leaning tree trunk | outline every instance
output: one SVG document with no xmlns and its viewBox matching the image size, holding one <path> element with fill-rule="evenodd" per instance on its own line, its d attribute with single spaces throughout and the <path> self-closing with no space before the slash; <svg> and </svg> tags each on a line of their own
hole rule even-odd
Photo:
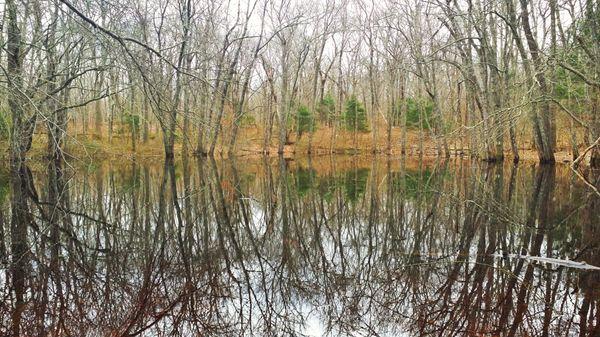
<svg viewBox="0 0 600 337">
<path fill-rule="evenodd" d="M 554 150 L 554 141 L 552 133 L 552 125 L 550 103 L 544 98 L 543 101 L 533 106 L 536 110 L 533 115 L 534 138 L 540 163 L 555 163 Z M 535 79 L 540 90 L 541 95 L 545 97 L 549 92 L 544 71 L 544 66 L 541 59 L 539 48 L 532 31 L 529 18 L 528 7 L 528 0 L 520 0 L 521 6 L 521 21 L 526 40 L 529 48 L 535 72 Z"/>
</svg>

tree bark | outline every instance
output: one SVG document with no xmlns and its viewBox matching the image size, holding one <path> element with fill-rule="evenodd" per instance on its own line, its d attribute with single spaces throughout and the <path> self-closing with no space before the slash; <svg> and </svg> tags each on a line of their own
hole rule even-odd
<svg viewBox="0 0 600 337">
<path fill-rule="evenodd" d="M 540 163 L 555 163 L 554 148 L 555 139 L 552 134 L 552 115 L 547 97 L 550 93 L 544 72 L 544 67 L 542 62 L 539 48 L 531 27 L 527 0 L 520 0 L 521 6 L 521 20 L 522 26 L 529 49 L 533 65 L 535 69 L 535 80 L 542 96 L 542 102 L 535 104 L 534 107 L 535 111 L 533 121 L 534 133 L 534 137 Z"/>
</svg>

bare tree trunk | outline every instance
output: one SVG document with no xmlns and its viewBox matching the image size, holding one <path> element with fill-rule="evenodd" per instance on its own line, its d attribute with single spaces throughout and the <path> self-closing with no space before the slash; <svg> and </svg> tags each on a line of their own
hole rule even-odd
<svg viewBox="0 0 600 337">
<path fill-rule="evenodd" d="M 102 138 L 102 125 L 103 121 L 102 100 L 97 100 L 94 104 L 94 132 L 97 138 L 100 139 Z M 94 92 L 98 94 L 101 91 L 104 84 L 104 72 L 100 71 L 96 71 L 94 83 Z M 98 56 L 97 46 L 93 46 L 92 52 L 95 66 L 98 67 L 99 65 L 97 60 Z M 106 53 L 100 52 L 101 56 L 100 57 L 103 63 L 106 59 Z"/>
<path fill-rule="evenodd" d="M 23 56 L 22 52 L 23 44 L 21 32 L 17 16 L 18 8 L 14 0 L 6 0 L 7 34 L 6 48 L 7 52 L 7 77 L 10 84 L 8 95 L 8 104 L 12 119 L 12 129 L 10 143 L 11 190 L 11 228 L 10 232 L 11 252 L 13 259 L 10 270 L 12 282 L 11 287 L 14 292 L 15 305 L 12 317 L 12 336 L 16 337 L 21 335 L 21 323 L 22 313 L 26 305 L 25 301 L 28 241 L 27 236 L 28 227 L 32 220 L 29 212 L 27 199 L 30 173 L 24 163 L 24 155 L 29 150 L 33 128 L 32 124 L 24 115 L 23 102 Z"/>
<path fill-rule="evenodd" d="M 596 81 L 600 78 L 600 51 L 600 6 L 596 1 L 590 0 L 586 0 L 586 13 L 588 24 L 590 28 L 590 32 L 592 44 L 590 51 L 588 53 L 590 58 L 594 60 L 592 65 Z M 600 139 L 600 84 L 596 82 L 590 88 L 591 111 L 592 121 L 589 129 L 590 133 L 590 142 L 594 142 L 598 139 Z M 600 168 L 600 146 L 595 146 L 591 151 L 590 166 L 594 168 Z M 594 2 L 596 6 L 594 9 Z"/>
<path fill-rule="evenodd" d="M 207 128 L 209 121 L 206 115 L 208 110 L 211 109 L 207 107 L 208 101 L 208 97 L 207 93 L 209 90 L 209 86 L 203 82 L 200 87 L 201 88 L 199 110 L 198 116 L 197 131 L 196 149 L 195 151 L 196 155 L 205 154 L 204 139 Z M 208 73 L 206 65 L 202 65 L 202 77 L 206 78 Z"/>
<path fill-rule="evenodd" d="M 404 155 L 406 154 L 407 146 L 407 112 L 406 91 L 405 87 L 406 81 L 405 77 L 402 80 L 400 96 L 401 122 L 401 154 Z"/>
<path fill-rule="evenodd" d="M 117 110 L 122 116 L 121 106 L 120 95 L 118 91 L 118 76 L 115 70 L 111 71 L 110 79 L 111 83 L 110 83 L 113 96 L 110 109 L 108 119 L 108 134 L 109 142 L 112 143 L 114 131 L 114 124 L 115 114 Z"/>
<path fill-rule="evenodd" d="M 10 110 L 12 122 L 12 126 L 10 142 L 10 155 L 11 169 L 18 171 L 24 162 L 26 153 L 30 148 L 37 115 L 35 113 L 30 116 L 27 115 L 25 109 L 26 102 L 23 89 L 23 44 L 21 31 L 17 16 L 18 8 L 14 0 L 6 0 L 7 30 L 7 39 L 6 43 L 7 57 L 7 78 L 10 84 L 8 94 L 8 106 Z"/>
<path fill-rule="evenodd" d="M 597 86 L 593 86 L 591 89 L 590 99 L 591 97 L 591 109 L 592 121 L 590 127 L 590 141 L 593 142 L 600 138 L 600 88 Z M 600 168 L 600 146 L 597 145 L 591 150 L 590 165 L 593 168 Z"/>
<path fill-rule="evenodd" d="M 289 51 L 288 43 L 283 37 L 282 42 L 281 61 L 282 73 L 281 77 L 282 79 L 280 97 L 281 98 L 278 107 L 279 136 L 278 143 L 278 149 L 277 153 L 281 155 L 284 153 L 284 147 L 287 140 L 287 124 L 289 112 L 289 88 L 288 90 L 289 82 L 289 63 L 288 65 Z"/>
<path fill-rule="evenodd" d="M 59 98 L 56 92 L 58 75 L 56 71 L 58 61 L 56 53 L 56 43 L 55 39 L 57 8 L 53 14 L 52 22 L 48 28 L 45 43 L 47 53 L 46 72 L 46 90 L 49 96 L 46 106 L 47 110 L 46 125 L 47 126 L 48 156 L 53 160 L 59 160 L 62 156 L 62 146 L 66 129 L 66 119 L 63 111 L 59 111 Z"/>
<path fill-rule="evenodd" d="M 343 46 L 339 52 L 338 63 L 338 76 L 337 80 L 338 84 L 338 107 L 336 110 L 335 116 L 333 118 L 333 128 L 330 140 L 330 153 L 335 153 L 335 142 L 337 138 L 337 131 L 340 121 L 340 117 L 343 116 L 344 96 L 343 86 L 342 81 L 342 63 L 343 55 L 344 51 Z"/>
<path fill-rule="evenodd" d="M 191 89 L 189 81 L 185 86 L 183 94 L 184 95 L 183 106 L 183 127 L 182 134 L 183 148 L 183 152 L 187 154 L 189 148 L 191 136 L 190 133 L 190 124 L 191 106 L 192 96 Z M 191 67 L 193 54 L 186 55 L 185 66 L 187 72 Z"/>
<path fill-rule="evenodd" d="M 143 97 L 142 125 L 143 131 L 142 129 L 143 134 L 142 135 L 143 142 L 145 145 L 148 141 L 149 139 L 149 112 L 150 106 L 147 97 Z"/>
<path fill-rule="evenodd" d="M 139 125 L 139 112 L 136 105 L 137 97 L 137 92 L 135 86 L 135 81 L 133 72 L 128 72 L 130 89 L 129 106 L 129 123 L 131 137 L 132 147 L 132 151 L 135 153 L 137 150 L 137 137 Z"/>
<path fill-rule="evenodd" d="M 268 101 L 267 106 L 266 127 L 264 131 L 263 148 L 263 154 L 269 154 L 270 150 L 271 140 L 275 117 L 276 111 L 275 112 L 272 105 L 278 106 L 278 98 L 276 93 L 275 84 L 273 76 L 273 70 L 267 63 L 265 59 L 261 59 L 263 68 L 266 75 L 267 80 L 268 84 L 268 90 L 269 94 L 266 95 Z"/>
<path fill-rule="evenodd" d="M 244 113 L 244 109 L 247 93 L 252 77 L 254 67 L 259 56 L 259 52 L 263 46 L 262 45 L 264 30 L 264 20 L 261 26 L 261 28 L 259 37 L 256 43 L 250 64 L 246 72 L 246 76 L 244 81 L 242 85 L 242 90 L 237 104 L 237 108 L 234 114 L 233 121 L 233 127 L 230 139 L 229 146 L 229 155 L 235 154 L 235 149 L 240 121 Z M 263 16 L 265 15 L 266 9 L 266 4 L 263 8 Z"/>
<path fill-rule="evenodd" d="M 392 127 L 394 123 L 395 119 L 397 115 L 398 103 L 396 100 L 397 75 L 395 71 L 391 71 L 390 91 L 388 95 L 389 99 L 389 103 L 392 106 L 388 108 L 388 112 L 386 130 L 386 154 L 389 156 L 392 152 L 392 143 L 391 139 Z"/>
<path fill-rule="evenodd" d="M 375 82 L 375 62 L 374 58 L 375 50 L 373 38 L 372 28 L 369 24 L 368 40 L 369 48 L 369 60 L 368 73 L 369 77 L 370 97 L 370 108 L 372 135 L 371 153 L 375 153 L 378 152 L 377 142 L 378 134 L 377 112 L 378 108 L 377 93 L 377 88 Z"/>
<path fill-rule="evenodd" d="M 578 145 L 577 136 L 573 120 L 571 119 L 569 122 L 569 130 L 571 147 L 572 153 L 571 158 L 572 156 L 572 160 L 576 160 L 579 156 L 579 150 Z"/>
<path fill-rule="evenodd" d="M 219 109 L 216 118 L 215 131 L 211 140 L 209 151 L 209 155 L 214 155 L 214 153 L 221 128 L 221 122 L 224 111 L 225 101 L 228 94 L 230 85 L 237 66 L 240 55 L 241 55 L 243 39 L 240 39 L 232 61 L 229 65 L 228 73 L 225 79 L 222 92 L 220 94 Z M 248 21 L 246 21 L 243 32 L 242 36 L 246 36 Z"/>
<path fill-rule="evenodd" d="M 542 102 L 535 104 L 534 109 L 538 109 L 534 113 L 534 137 L 540 163 L 555 163 L 554 150 L 555 137 L 552 134 L 552 116 L 548 100 L 544 99 Z M 527 0 L 520 0 L 521 6 L 521 21 L 526 40 L 529 48 L 535 72 L 535 79 L 540 90 L 541 96 L 546 97 L 550 92 L 546 82 L 546 77 L 544 73 L 544 67 L 541 58 L 539 48 L 532 31 L 531 27 Z"/>
<path fill-rule="evenodd" d="M 271 138 L 272 138 L 275 115 L 275 112 L 273 108 L 273 104 L 278 104 L 275 102 L 273 103 L 273 101 L 269 100 L 268 105 L 266 119 L 264 134 L 263 145 L 263 154 L 270 154 Z"/>
<path fill-rule="evenodd" d="M 515 127 L 515 118 L 510 114 L 508 124 L 509 122 L 509 135 L 511 150 L 513 157 L 513 163 L 518 163 L 520 159 L 520 156 L 518 148 L 517 137 Z M 517 64 L 516 55 L 513 51 L 512 45 L 510 48 L 512 50 L 505 52 L 505 67 L 508 69 L 512 69 L 512 73 L 516 73 Z M 506 75 L 504 77 L 505 82 L 504 85 L 504 91 L 503 96 L 505 101 L 510 101 L 510 95 L 509 97 L 510 87 L 510 76 Z"/>
<path fill-rule="evenodd" d="M 183 75 L 182 68 L 186 66 L 185 60 L 187 59 L 186 54 L 189 41 L 190 26 L 192 17 L 191 0 L 187 0 L 185 3 L 181 13 L 182 29 L 183 40 L 178 53 L 175 87 L 172 99 L 172 105 L 167 113 L 167 123 L 162 122 L 163 130 L 163 139 L 165 151 L 165 156 L 168 160 L 174 158 L 174 149 L 178 112 L 183 86 Z M 165 130 L 165 124 L 167 124 L 167 128 Z"/>
<path fill-rule="evenodd" d="M 312 147 L 315 129 L 315 116 L 319 102 L 317 95 L 318 95 L 318 89 L 319 77 L 321 73 L 322 56 L 325 48 L 326 40 L 326 36 L 327 35 L 323 34 L 319 48 L 315 51 L 315 68 L 314 70 L 311 88 L 311 105 L 312 113 L 311 130 L 309 130 L 308 151 L 307 149 L 308 154 L 312 154 Z"/>
</svg>

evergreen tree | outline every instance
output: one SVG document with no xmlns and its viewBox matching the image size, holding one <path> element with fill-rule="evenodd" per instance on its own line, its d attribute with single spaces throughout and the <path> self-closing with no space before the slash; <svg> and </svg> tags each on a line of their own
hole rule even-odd
<svg viewBox="0 0 600 337">
<path fill-rule="evenodd" d="M 297 110 L 297 128 L 298 138 L 300 138 L 304 132 L 313 132 L 315 127 L 314 119 L 311 111 L 304 105 L 300 105 Z"/>
<path fill-rule="evenodd" d="M 325 122 L 329 125 L 333 122 L 335 115 L 335 101 L 332 95 L 329 92 L 320 102 L 318 109 L 319 116 L 321 120 Z"/>
<path fill-rule="evenodd" d="M 367 122 L 367 118 L 364 107 L 362 105 L 353 94 L 346 103 L 346 109 L 344 114 L 344 118 L 347 130 L 352 131 L 356 130 L 357 131 L 364 132 L 368 131 Z"/>
<path fill-rule="evenodd" d="M 417 99 L 411 98 L 407 98 L 406 101 L 406 124 L 408 128 L 417 129 L 422 124 L 423 129 L 429 129 L 429 124 L 425 121 L 429 121 L 431 124 L 433 109 L 433 103 L 430 99 L 418 98 Z"/>
</svg>

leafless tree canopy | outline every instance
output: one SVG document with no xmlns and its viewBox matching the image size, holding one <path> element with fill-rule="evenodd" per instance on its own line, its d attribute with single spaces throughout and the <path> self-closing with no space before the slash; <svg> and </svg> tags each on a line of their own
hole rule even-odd
<svg viewBox="0 0 600 337">
<path fill-rule="evenodd" d="M 135 147 L 156 136 L 161 138 L 165 156 L 171 159 L 178 150 L 207 155 L 228 153 L 232 155 L 249 149 L 258 152 L 336 152 L 345 147 L 373 152 L 426 153 L 430 147 L 437 156 L 468 155 L 488 161 L 502 161 L 506 155 L 518 162 L 522 151 L 535 151 L 541 163 L 553 163 L 557 150 L 568 151 L 577 165 L 586 157 L 594 168 L 600 165 L 599 86 L 600 5 L 594 0 L 437 0 L 381 1 L 351 0 L 279 1 L 145 0 L 126 1 L 34 0 L 5 0 L 2 16 L 2 132 L 14 163 L 24 158 L 37 134 L 46 133 L 49 156 L 64 156 L 65 143 L 78 143 L 83 139 L 126 139 Z M 418 139 L 418 151 L 412 145 L 408 139 Z M 245 142 L 240 150 L 239 137 Z"/>
</svg>

